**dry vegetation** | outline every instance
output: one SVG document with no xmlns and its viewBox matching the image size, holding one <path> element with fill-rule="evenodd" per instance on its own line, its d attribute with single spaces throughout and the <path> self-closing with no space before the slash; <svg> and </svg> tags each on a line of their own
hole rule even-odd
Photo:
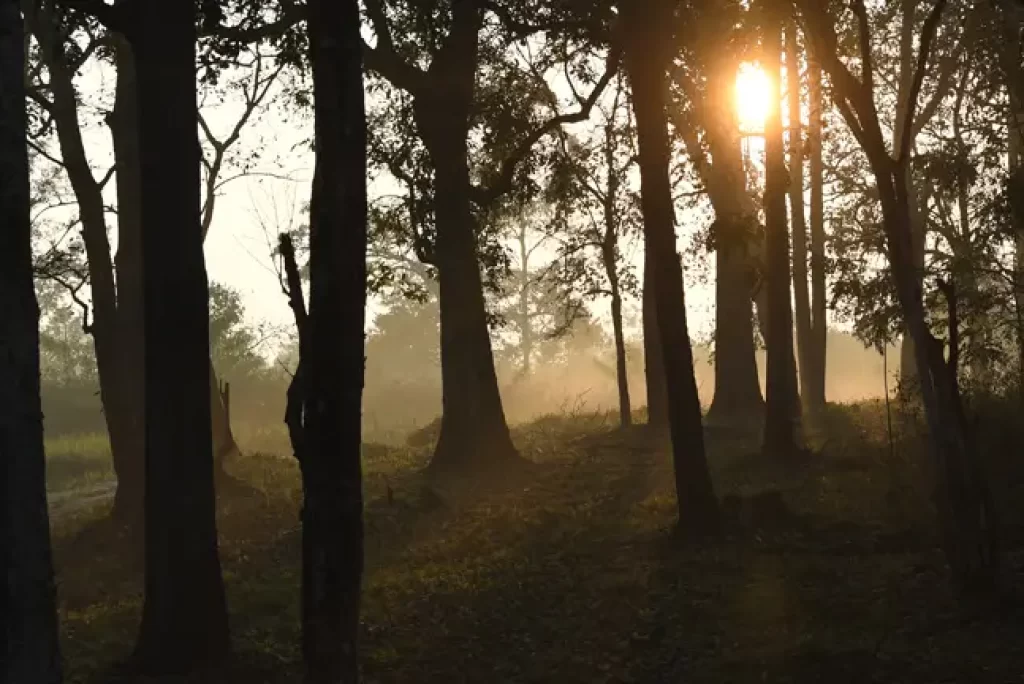
<svg viewBox="0 0 1024 684">
<path fill-rule="evenodd" d="M 831 409 L 826 428 L 831 437 L 807 467 L 777 467 L 758 457 L 759 437 L 709 431 L 710 456 L 720 495 L 779 491 L 788 509 L 776 516 L 757 515 L 744 503 L 721 541 L 685 548 L 671 536 L 675 507 L 669 459 L 658 452 L 641 430 L 625 433 L 611 429 L 612 420 L 598 415 L 550 416 L 516 430 L 516 443 L 536 466 L 485 490 L 425 480 L 428 450 L 369 446 L 365 454 L 368 538 L 361 656 L 366 682 L 1000 682 L 1020 681 L 1024 656 L 1024 625 L 1014 611 L 983 619 L 957 608 L 949 588 L 921 471 L 914 420 L 898 411 L 891 453 L 882 405 L 873 403 Z M 235 648 L 230 664 L 204 681 L 270 683 L 300 681 L 298 472 L 290 458 L 255 451 L 232 466 L 246 487 L 221 492 L 219 521 Z M 130 652 L 141 602 L 140 566 L 125 559 L 129 544 L 104 522 L 105 503 L 55 516 L 55 544 L 64 653 L 70 683 L 123 681 L 110 665 Z M 1024 565 L 1019 533 L 1024 467 L 1014 455 L 1015 427 L 994 420 L 982 434 L 1006 517 L 1008 575 L 1019 575 Z"/>
</svg>

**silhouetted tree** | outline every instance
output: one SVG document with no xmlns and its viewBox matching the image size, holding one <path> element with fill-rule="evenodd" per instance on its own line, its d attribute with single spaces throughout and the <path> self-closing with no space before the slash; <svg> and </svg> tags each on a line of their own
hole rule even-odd
<svg viewBox="0 0 1024 684">
<path fill-rule="evenodd" d="M 663 0 L 620 3 L 626 69 L 633 91 L 633 104 L 638 138 L 642 207 L 645 237 L 651 244 L 651 266 L 654 274 L 655 309 L 667 382 L 668 410 L 681 531 L 687 534 L 705 534 L 716 530 L 718 525 L 718 507 L 706 459 L 700 405 L 693 367 L 692 349 L 688 331 L 684 296 L 682 267 L 676 247 L 675 212 L 669 175 L 669 140 L 666 108 L 667 70 L 671 56 L 670 41 L 674 3 Z"/>
<path fill-rule="evenodd" d="M 779 458 L 791 458 L 797 452 L 800 407 L 793 344 L 793 316 L 791 304 L 790 248 L 786 204 L 788 175 L 785 163 L 781 111 L 781 75 L 782 29 L 780 4 L 774 0 L 764 0 L 762 4 L 764 68 L 772 85 L 765 125 L 765 164 L 766 274 L 769 307 L 767 345 L 766 415 L 763 449 L 766 454 Z"/>
<path fill-rule="evenodd" d="M 917 101 L 927 72 L 932 46 L 946 2 L 939 0 L 932 6 L 919 36 L 917 56 L 906 98 L 900 105 L 892 152 L 887 147 L 876 103 L 870 18 L 863 0 L 854 1 L 860 63 L 867 66 L 858 78 L 841 59 L 836 23 L 828 8 L 810 0 L 796 0 L 808 35 L 825 71 L 829 74 L 837 106 L 868 159 L 875 180 L 892 278 L 905 325 L 913 341 L 912 349 L 929 435 L 929 446 L 937 477 L 936 498 L 946 553 L 955 587 L 967 594 L 989 594 L 996 588 L 998 572 L 997 533 L 990 492 L 981 464 L 973 448 L 956 373 L 948 367 L 943 343 L 931 333 L 926 316 L 917 246 L 920 237 L 915 231 L 912 193 L 908 192 L 911 148 L 917 121 Z"/>
<path fill-rule="evenodd" d="M 298 329 L 300 361 L 288 393 L 286 420 L 295 456 L 300 463 L 304 491 L 302 561 L 302 645 L 308 683 L 315 684 L 352 684 L 359 680 L 357 649 L 361 579 L 363 566 L 363 508 L 360 453 L 364 367 L 364 334 L 367 273 L 366 117 L 364 104 L 359 7 L 357 0 L 312 0 L 308 7 L 309 50 L 313 76 L 316 163 L 310 210 L 309 310 L 307 315 L 291 236 L 282 234 L 279 249 L 285 263 L 285 284 Z"/>
<path fill-rule="evenodd" d="M 211 429 L 208 286 L 203 251 L 197 99 L 182 94 L 196 93 L 197 29 L 193 3 L 152 4 L 136 0 L 126 0 L 111 7 L 101 2 L 75 2 L 107 26 L 128 38 L 134 57 L 137 89 L 142 271 L 145 351 L 145 602 L 134 656 L 140 669 L 158 674 L 191 672 L 224 657 L 229 648 L 227 611 L 217 543 Z"/>
<path fill-rule="evenodd" d="M 0 680 L 7 683 L 60 684 L 61 672 L 48 514 L 46 501 L 43 429 L 40 392 L 39 313 L 33 285 L 29 174 L 24 80 L 25 66 L 25 45 L 22 19 L 17 0 L 1 0 L 0 5 L 0 527 L 0 661 Z"/>
</svg>

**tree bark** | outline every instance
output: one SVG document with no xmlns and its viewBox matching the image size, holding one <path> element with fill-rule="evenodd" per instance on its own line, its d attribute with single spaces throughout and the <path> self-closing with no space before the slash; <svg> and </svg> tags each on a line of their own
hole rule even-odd
<svg viewBox="0 0 1024 684">
<path fill-rule="evenodd" d="M 311 204 L 310 239 L 310 310 L 307 333 L 309 357 L 302 360 L 306 389 L 302 413 L 305 431 L 301 464 L 304 490 L 302 620 L 306 681 L 310 684 L 355 684 L 359 679 L 357 648 L 363 556 L 363 506 L 361 476 L 361 406 L 364 376 L 364 341 L 367 243 L 366 136 L 359 4 L 357 0 L 310 0 L 308 21 L 314 86 L 316 163 Z"/>
<path fill-rule="evenodd" d="M 810 103 L 808 137 L 809 151 L 810 216 L 811 300 L 811 329 L 809 382 L 804 400 L 811 408 L 824 408 L 826 404 L 827 338 L 827 302 L 825 248 L 824 181 L 823 147 L 822 142 L 823 108 L 822 73 L 821 65 L 811 46 L 807 46 L 809 97 Z"/>
<path fill-rule="evenodd" d="M 646 392 L 647 398 L 648 426 L 657 434 L 668 434 L 667 380 L 661 346 L 661 335 L 657 324 L 656 299 L 654 279 L 653 250 L 650 246 L 650 240 L 644 239 L 644 268 L 642 302 Z"/>
<path fill-rule="evenodd" d="M 430 67 L 431 84 L 414 98 L 416 121 L 435 170 L 435 213 L 437 225 L 436 256 L 440 288 L 443 409 L 441 432 L 431 465 L 434 470 L 464 472 L 503 466 L 518 460 L 506 421 L 497 382 L 476 245 L 476 220 L 472 210 L 468 141 L 478 58 L 478 38 L 484 16 L 476 0 L 453 0 L 451 33 L 444 47 L 439 52 Z"/>
<path fill-rule="evenodd" d="M 26 56 L 24 27 L 17 0 L 0 0 L 0 312 L 0 432 L 0 573 L 4 579 L 0 594 L 0 680 L 36 684 L 59 684 L 62 678 L 58 636 L 58 628 L 46 493 L 43 424 L 40 393 L 39 312 L 33 284 L 31 238 L 30 193 L 24 77 Z"/>
<path fill-rule="evenodd" d="M 607 226 L 607 221 L 612 220 L 606 216 L 606 229 L 603 250 L 603 260 L 611 291 L 611 311 L 616 361 L 616 374 L 620 421 L 620 426 L 624 428 L 632 425 L 632 413 L 628 381 L 627 359 L 623 326 L 622 307 L 622 299 L 616 263 L 615 228 L 614 222 Z"/>
<path fill-rule="evenodd" d="M 765 150 L 766 166 L 765 199 L 767 270 L 766 274 L 769 308 L 769 335 L 767 342 L 766 418 L 763 445 L 764 453 L 775 458 L 788 459 L 798 454 L 799 405 L 793 339 L 793 321 L 790 290 L 790 257 L 786 208 L 787 172 L 785 168 L 779 80 L 781 73 L 781 25 L 778 9 L 766 3 L 764 7 L 765 24 L 764 39 L 764 58 L 765 70 L 773 84 L 772 93 L 765 123 Z"/>
<path fill-rule="evenodd" d="M 786 23 L 786 81 L 788 93 L 789 128 L 789 200 L 793 241 L 792 245 L 793 281 L 797 340 L 798 374 L 801 395 L 809 411 L 817 414 L 823 407 L 819 405 L 812 405 L 815 365 L 813 358 L 812 325 L 807 263 L 807 229 L 804 207 L 804 156 L 801 93 L 801 83 L 799 57 L 800 51 L 795 20 Z"/>
<path fill-rule="evenodd" d="M 666 75 L 671 53 L 665 28 L 671 25 L 672 6 L 660 0 L 621 3 L 626 71 L 633 88 L 633 102 L 638 138 L 641 198 L 645 237 L 651 244 L 656 299 L 655 308 L 666 375 L 674 380 L 667 385 L 668 406 L 676 489 L 679 506 L 679 531 L 689 536 L 713 533 L 718 529 L 718 508 L 705 453 L 701 410 L 694 373 L 691 344 L 687 327 L 682 266 L 677 252 L 674 226 L 675 216 L 669 172 L 670 149 L 666 113 Z"/>
<path fill-rule="evenodd" d="M 115 438 L 111 432 L 111 443 L 118 442 L 118 449 L 114 449 L 118 480 L 113 513 L 116 518 L 138 525 L 143 516 L 145 429 L 145 384 L 143 284 L 142 275 L 142 221 L 138 127 L 137 85 L 134 56 L 129 42 L 122 36 L 114 34 L 117 77 L 114 109 L 108 122 L 112 135 L 117 184 L 118 226 L 118 246 L 115 258 L 117 298 L 117 345 L 119 360 L 115 381 L 117 385 L 117 404 L 106 409 L 106 413 L 114 413 L 120 434 Z"/>
<path fill-rule="evenodd" d="M 142 670 L 156 674 L 189 673 L 225 656 L 229 648 L 228 623 L 216 531 L 209 384 L 209 305 L 200 216 L 200 154 L 196 97 L 196 27 L 192 3 L 151 3 L 134 0 L 119 7 L 135 57 L 138 89 L 145 355 L 145 601 L 135 655 Z"/>
</svg>

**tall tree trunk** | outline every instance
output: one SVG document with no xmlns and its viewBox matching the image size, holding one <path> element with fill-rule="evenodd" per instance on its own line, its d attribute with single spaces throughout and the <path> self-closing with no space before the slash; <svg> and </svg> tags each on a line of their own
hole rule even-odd
<svg viewBox="0 0 1024 684">
<path fill-rule="evenodd" d="M 436 470 L 463 471 L 500 466 L 519 460 L 512 443 L 499 392 L 489 332 L 476 241 L 476 222 L 471 203 L 468 140 L 478 58 L 478 38 L 484 16 L 476 0 L 453 0 L 452 27 L 448 41 L 435 58 L 428 73 L 435 80 L 415 98 L 416 120 L 435 170 L 436 257 L 440 288 L 443 409 L 441 432 L 431 465 Z"/>
<path fill-rule="evenodd" d="M 1021 164 L 1024 151 L 1024 70 L 1021 65 L 1021 27 L 1014 14 L 1006 11 L 1003 29 L 1003 48 L 1000 53 L 1003 71 L 1007 80 L 1008 102 L 1007 120 L 1008 136 L 1008 170 L 1011 201 L 1011 213 L 1015 234 L 1014 275 L 1014 295 L 1016 315 L 1016 328 L 1018 359 L 1018 379 L 1021 401 L 1024 402 L 1024 169 Z"/>
<path fill-rule="evenodd" d="M 808 136 L 809 151 L 810 213 L 811 303 L 811 332 L 809 380 L 804 401 L 811 407 L 825 408 L 826 403 L 827 337 L 827 307 L 825 247 L 824 181 L 822 126 L 823 111 L 822 70 L 821 65 L 812 48 L 808 45 L 808 77 L 810 106 Z"/>
<path fill-rule="evenodd" d="M 628 427 L 632 425 L 632 413 L 628 381 L 627 359 L 623 326 L 622 307 L 622 299 L 616 263 L 615 225 L 613 219 L 606 213 L 606 229 L 602 251 L 602 258 L 610 285 L 611 297 L 611 311 L 616 361 L 616 374 L 620 420 L 621 427 Z M 609 226 L 608 221 L 613 221 Z"/>
<path fill-rule="evenodd" d="M 786 205 L 786 172 L 781 114 L 781 92 L 779 87 L 781 44 L 781 26 L 778 9 L 766 3 L 763 7 L 765 16 L 764 49 L 765 70 L 773 84 L 765 127 L 765 149 L 766 169 L 765 192 L 767 287 L 769 300 L 769 335 L 767 342 L 766 416 L 763 449 L 766 454 L 783 459 L 794 457 L 798 450 L 799 408 L 793 338 L 793 322 L 790 291 L 790 260 Z"/>
<path fill-rule="evenodd" d="M 137 84 L 134 59 L 129 42 L 122 36 L 114 34 L 117 76 L 114 109 L 108 121 L 112 135 L 117 181 L 118 228 L 118 246 L 115 258 L 117 297 L 117 344 L 119 364 L 115 380 L 117 384 L 117 406 L 106 410 L 116 412 L 121 433 L 118 437 L 119 447 L 115 452 L 118 482 L 114 505 L 114 516 L 122 520 L 140 522 L 143 516 L 145 430 L 144 335 L 142 276 L 142 228 L 138 128 Z"/>
<path fill-rule="evenodd" d="M 121 9 L 135 58 L 138 89 L 145 354 L 145 601 L 135 656 L 144 670 L 158 674 L 189 672 L 224 657 L 229 647 L 228 622 L 216 533 L 209 384 L 209 305 L 200 216 L 200 156 L 196 99 L 196 34 L 194 6 L 190 3 L 144 3 L 134 0 Z"/>
<path fill-rule="evenodd" d="M 0 681 L 31 684 L 59 684 L 62 677 L 46 492 L 44 442 L 40 392 L 39 313 L 33 284 L 31 240 L 30 193 L 24 77 L 26 59 L 23 23 L 17 0 L 0 0 L 0 312 L 0 434 L 0 574 L 4 579 L 0 595 Z"/>
<path fill-rule="evenodd" d="M 656 299 L 654 279 L 653 250 L 650 245 L 650 239 L 644 238 L 644 268 L 642 302 L 642 318 L 644 345 L 645 373 L 648 420 L 648 426 L 657 434 L 668 433 L 667 379 L 661 345 L 661 335 L 657 324 Z"/>
<path fill-rule="evenodd" d="M 524 378 L 529 377 L 532 371 L 532 361 L 534 349 L 534 334 L 531 315 L 530 296 L 532 290 L 529 266 L 530 251 L 527 247 L 527 233 L 526 224 L 521 224 L 519 230 L 520 266 L 519 300 L 518 304 L 520 321 L 520 347 L 522 358 L 522 374 Z"/>
<path fill-rule="evenodd" d="M 906 120 L 910 115 L 911 104 L 910 100 L 916 63 L 914 45 L 916 29 L 916 11 L 918 3 L 913 0 L 901 0 L 900 61 L 897 96 L 897 105 L 893 133 L 893 150 L 899 150 L 902 145 L 901 134 L 907 129 Z M 912 175 L 908 173 L 904 177 L 905 188 L 901 190 L 908 197 L 910 214 L 913 264 L 917 278 L 923 285 L 927 236 L 925 221 L 919 206 L 916 189 Z M 908 392 L 908 397 L 913 397 L 917 392 L 919 379 L 917 373 L 915 339 L 905 324 L 901 348 L 901 360 L 900 377 L 901 387 Z"/>
<path fill-rule="evenodd" d="M 814 364 L 812 357 L 812 328 L 807 263 L 807 230 L 804 207 L 804 156 L 799 55 L 800 53 L 796 22 L 790 20 L 786 25 L 786 83 L 788 92 L 789 134 L 789 200 L 793 241 L 792 260 L 797 342 L 798 366 L 801 395 L 807 408 L 814 414 L 823 407 L 812 405 Z"/>
<path fill-rule="evenodd" d="M 713 105 L 706 127 L 712 163 L 704 166 L 702 174 L 716 217 L 714 225 L 716 256 L 715 382 L 714 396 L 708 414 L 709 423 L 732 425 L 756 423 L 763 417 L 764 403 L 758 376 L 752 307 L 752 296 L 756 275 L 750 256 L 752 242 L 761 239 L 751 196 L 748 190 L 734 99 L 736 67 L 732 59 L 718 62 L 708 78 Z M 688 147 L 692 158 L 702 155 L 695 139 Z"/>
<path fill-rule="evenodd" d="M 676 249 L 675 216 L 669 173 L 670 149 L 667 126 L 666 101 L 666 75 L 671 53 L 665 28 L 671 25 L 672 7 L 661 0 L 635 1 L 618 6 L 622 13 L 626 70 L 633 89 L 633 103 L 638 139 L 642 207 L 645 237 L 651 244 L 656 298 L 655 307 L 666 374 L 672 380 L 667 387 L 668 406 L 676 489 L 679 506 L 679 530 L 688 535 L 700 535 L 715 532 L 718 527 L 718 506 L 705 454 L 701 410 L 695 376 L 685 307 L 682 266 Z"/>
<path fill-rule="evenodd" d="M 366 126 L 363 88 L 359 1 L 355 0 L 311 0 L 309 7 L 310 56 L 314 80 L 316 166 L 311 203 L 310 260 L 310 310 L 308 330 L 307 389 L 303 411 L 305 432 L 301 464 L 304 488 L 302 620 L 306 681 L 310 684 L 355 684 L 359 678 L 357 650 L 363 553 L 363 503 L 361 485 L 361 408 L 364 374 L 364 332 L 366 291 L 367 209 L 366 186 Z"/>
</svg>

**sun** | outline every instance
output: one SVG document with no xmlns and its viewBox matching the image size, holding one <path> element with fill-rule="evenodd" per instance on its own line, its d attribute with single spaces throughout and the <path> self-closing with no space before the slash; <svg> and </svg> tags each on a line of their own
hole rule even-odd
<svg viewBox="0 0 1024 684">
<path fill-rule="evenodd" d="M 763 132 L 765 122 L 771 106 L 772 88 L 772 82 L 768 75 L 756 64 L 746 62 L 741 64 L 737 74 L 735 95 L 736 99 L 737 114 L 741 131 L 746 134 L 759 134 Z"/>
</svg>

